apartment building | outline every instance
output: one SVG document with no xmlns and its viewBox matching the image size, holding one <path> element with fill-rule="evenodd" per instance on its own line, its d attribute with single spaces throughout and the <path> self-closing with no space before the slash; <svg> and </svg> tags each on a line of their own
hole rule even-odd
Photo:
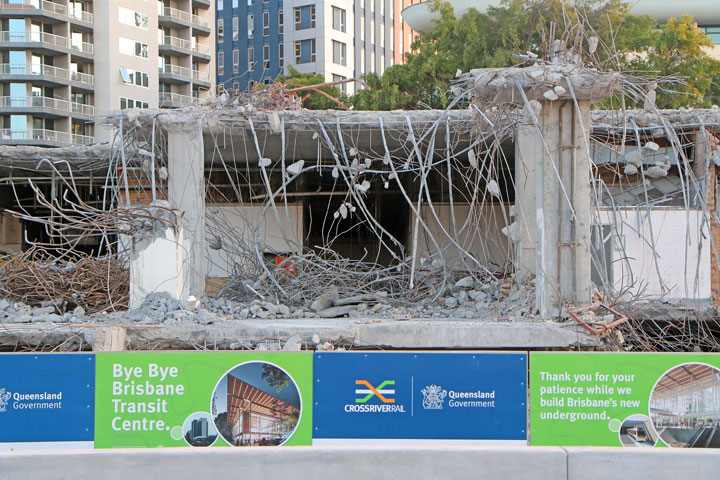
<svg viewBox="0 0 720 480">
<path fill-rule="evenodd" d="M 370 72 L 382 73 L 391 65 L 402 62 L 404 53 L 409 48 L 414 32 L 402 21 L 400 13 L 403 7 L 410 4 L 410 0 L 337 0 L 326 1 L 298 0 L 217 0 L 217 84 L 226 89 L 242 90 L 258 82 L 270 83 L 290 65 L 302 73 L 318 73 L 328 82 L 358 77 Z M 353 94 L 356 86 L 351 83 L 340 86 L 347 94 Z"/>
<path fill-rule="evenodd" d="M 111 111 L 123 108 L 149 108 L 183 106 L 214 93 L 214 11 L 211 0 L 56 0 L 0 0 L 0 86 L 2 90 L 0 102 L 0 145 L 22 145 L 55 146 L 82 145 L 111 140 L 112 131 L 96 124 L 96 120 Z"/>
</svg>

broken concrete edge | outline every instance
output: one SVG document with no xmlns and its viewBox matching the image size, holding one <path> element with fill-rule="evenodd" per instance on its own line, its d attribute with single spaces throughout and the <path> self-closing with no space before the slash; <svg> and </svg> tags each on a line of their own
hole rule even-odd
<svg viewBox="0 0 720 480">
<path fill-rule="evenodd" d="M 601 339 L 586 334 L 579 326 L 548 321 L 527 322 L 477 321 L 446 319 L 441 320 L 320 319 L 315 318 L 265 321 L 251 320 L 222 321 L 212 325 L 148 325 L 114 324 L 83 325 L 53 324 L 40 326 L 36 324 L 4 324 L 0 329 L 0 348 L 11 346 L 21 349 L 52 347 L 59 351 L 76 350 L 89 347 L 96 351 L 192 349 L 205 350 L 295 350 L 301 348 L 307 350 L 330 350 L 338 347 L 364 349 L 538 349 L 557 348 L 566 349 L 579 347 L 602 348 Z"/>
</svg>

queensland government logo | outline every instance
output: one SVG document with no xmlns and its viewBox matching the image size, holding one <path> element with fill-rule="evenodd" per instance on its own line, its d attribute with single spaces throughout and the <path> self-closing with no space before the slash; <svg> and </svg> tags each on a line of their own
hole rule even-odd
<svg viewBox="0 0 720 480">
<path fill-rule="evenodd" d="M 443 409 L 443 403 L 445 398 L 448 392 L 440 386 L 433 384 L 427 386 L 421 390 L 423 395 L 423 399 L 422 404 L 424 409 L 433 409 L 438 410 Z"/>
<path fill-rule="evenodd" d="M 6 388 L 0 388 L 0 412 L 6 412 L 8 402 L 11 396 L 11 392 L 6 392 Z"/>
<path fill-rule="evenodd" d="M 355 393 L 357 397 L 354 404 L 346 404 L 343 410 L 348 413 L 405 413 L 404 405 L 396 403 L 394 396 L 396 392 L 395 388 L 386 388 L 395 385 L 395 380 L 385 380 L 376 387 L 372 385 L 368 380 L 355 380 Z M 373 402 L 373 400 L 379 401 L 380 403 Z"/>
</svg>

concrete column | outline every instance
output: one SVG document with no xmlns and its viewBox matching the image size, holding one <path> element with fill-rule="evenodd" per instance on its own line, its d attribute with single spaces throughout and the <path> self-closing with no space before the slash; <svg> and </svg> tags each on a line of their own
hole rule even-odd
<svg viewBox="0 0 720 480">
<path fill-rule="evenodd" d="M 178 298 L 185 300 L 191 295 L 200 298 L 205 292 L 206 261 L 205 218 L 204 148 L 202 135 L 198 125 L 192 123 L 185 125 L 174 125 L 168 128 L 168 199 L 170 208 L 180 213 L 177 240 L 178 271 L 177 276 Z"/>
<path fill-rule="evenodd" d="M 515 146 L 515 220 L 519 226 L 520 240 L 517 245 L 516 260 L 516 278 L 518 282 L 523 283 L 536 273 L 536 248 L 537 236 L 536 213 L 536 167 L 543 154 L 543 148 L 542 141 L 534 125 L 520 125 L 517 132 Z"/>
<path fill-rule="evenodd" d="M 518 281 L 522 281 L 534 272 L 536 276 L 536 307 L 543 317 L 560 316 L 564 301 L 580 306 L 589 303 L 591 290 L 591 260 L 590 253 L 591 193 L 590 170 L 586 141 L 589 137 L 589 101 L 579 101 L 580 116 L 573 101 L 544 101 L 538 120 L 542 138 L 535 125 L 519 127 L 516 139 L 516 217 L 520 224 L 521 236 L 517 258 Z"/>
</svg>

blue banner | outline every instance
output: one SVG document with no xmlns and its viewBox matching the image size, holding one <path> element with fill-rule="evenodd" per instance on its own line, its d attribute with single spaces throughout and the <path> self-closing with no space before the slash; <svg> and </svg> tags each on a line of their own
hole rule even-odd
<svg viewBox="0 0 720 480">
<path fill-rule="evenodd" d="M 0 354 L 0 443 L 0 450 L 3 443 L 12 442 L 16 444 L 31 442 L 93 442 L 94 433 L 95 357 L 91 354 L 67 354 Z"/>
<path fill-rule="evenodd" d="M 355 439 L 429 439 L 491 441 L 486 443 L 525 443 L 527 436 L 527 353 L 358 353 L 339 352 L 314 354 L 314 413 L 313 443 L 350 443 Z M 333 442 L 323 442 L 321 439 L 350 440 Z"/>
</svg>

